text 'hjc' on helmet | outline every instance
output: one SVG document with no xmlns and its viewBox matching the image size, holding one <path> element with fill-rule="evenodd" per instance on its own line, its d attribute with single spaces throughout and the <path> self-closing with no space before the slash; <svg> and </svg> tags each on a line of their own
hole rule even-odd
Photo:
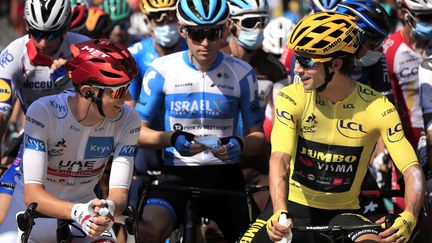
<svg viewBox="0 0 432 243">
<path fill-rule="evenodd" d="M 294 28 L 295 25 L 294 22 L 287 18 L 281 16 L 277 18 L 271 20 L 264 30 L 263 50 L 270 53 L 277 55 L 281 55 L 288 40 L 289 36 Z"/>
<path fill-rule="evenodd" d="M 140 7 L 141 11 L 145 14 L 149 14 L 151 12 L 165 11 L 174 10 L 176 9 L 176 0 L 141 0 L 140 3 Z"/>
<path fill-rule="evenodd" d="M 121 86 L 131 81 L 137 73 L 136 63 L 130 52 L 125 48 L 108 40 L 102 39 L 94 39 L 74 44 L 70 46 L 74 59 L 68 62 L 67 68 L 69 77 L 75 85 L 80 85 L 84 84 L 95 85 L 106 87 L 112 87 Z"/>
<path fill-rule="evenodd" d="M 354 54 L 359 46 L 358 30 L 358 26 L 354 23 L 355 19 L 354 17 L 337 13 L 327 12 L 319 12 L 310 15 L 302 19 L 295 27 L 289 38 L 288 47 L 294 50 L 296 53 L 310 56 L 314 62 L 326 62 L 335 57 L 339 57 Z"/>
<path fill-rule="evenodd" d="M 229 17 L 229 8 L 226 0 L 179 0 L 177 3 L 177 17 L 180 23 L 181 23 L 185 26 L 206 26 L 223 25 Z"/>
<path fill-rule="evenodd" d="M 266 15 L 266 17 L 269 13 L 269 6 L 267 0 L 228 0 L 229 7 L 230 9 L 230 13 L 231 17 L 239 16 L 245 14 L 251 14 Z"/>
<path fill-rule="evenodd" d="M 313 11 L 314 12 L 332 12 L 336 9 L 337 5 L 342 1 L 340 0 L 309 0 L 309 5 Z"/>
<path fill-rule="evenodd" d="M 88 4 L 86 0 L 71 0 L 71 8 L 72 13 L 71 22 L 69 28 L 71 31 L 78 32 L 85 26 L 87 20 L 88 14 L 88 8 L 89 10 Z"/>
<path fill-rule="evenodd" d="M 389 33 L 390 29 L 390 17 L 382 6 L 378 3 L 368 0 L 347 0 L 340 3 L 337 8 L 336 12 L 349 15 L 356 17 L 355 22 L 362 31 L 361 39 L 362 41 L 383 42 L 387 37 Z"/>
<path fill-rule="evenodd" d="M 428 15 L 432 14 L 432 0 L 397 0 L 397 4 L 399 8 L 406 8 L 412 13 L 416 15 Z"/>
<path fill-rule="evenodd" d="M 26 0 L 25 5 L 25 20 L 28 28 L 30 29 L 42 31 L 60 31 L 65 30 L 69 27 L 71 16 L 71 9 L 70 0 L 58 0 L 54 1 L 50 0 Z"/>
<path fill-rule="evenodd" d="M 132 9 L 127 2 L 127 0 L 104 0 L 102 4 L 99 7 L 103 10 L 109 15 L 112 22 L 122 22 L 128 20 L 132 12 Z"/>
</svg>

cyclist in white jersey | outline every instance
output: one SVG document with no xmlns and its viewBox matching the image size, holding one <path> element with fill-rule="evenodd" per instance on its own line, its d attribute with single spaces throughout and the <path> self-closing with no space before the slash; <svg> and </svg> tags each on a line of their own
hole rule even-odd
<svg viewBox="0 0 432 243">
<path fill-rule="evenodd" d="M 177 5 L 178 26 L 181 34 L 186 40 L 190 50 L 176 53 L 156 59 L 147 70 L 143 80 L 142 89 L 136 107 L 142 118 L 141 132 L 138 145 L 150 148 L 164 148 L 164 162 L 163 175 L 159 181 L 161 185 L 177 185 L 240 191 L 244 191 L 244 180 L 237 161 L 241 154 L 253 155 L 262 151 L 265 139 L 262 131 L 263 113 L 260 111 L 255 73 L 249 64 L 219 51 L 223 31 L 227 29 L 228 7 L 226 0 L 200 0 L 196 1 L 180 0 Z M 182 220 L 187 198 L 184 194 L 159 191 L 149 191 L 139 227 L 140 238 L 148 242 L 162 242 Z M 198 215 L 213 219 L 221 229 L 228 242 L 233 242 L 237 239 L 248 224 L 246 201 L 242 198 L 230 198 L 214 196 L 200 200 Z M 158 113 L 161 106 L 164 111 L 164 122 L 165 130 L 160 132 L 150 129 L 149 125 Z M 242 137 L 236 137 L 237 121 L 240 112 L 245 123 L 246 135 Z"/>
<path fill-rule="evenodd" d="M 4 134 L 13 105 L 16 100 L 20 101 L 24 113 L 31 103 L 37 99 L 44 96 L 60 93 L 64 90 L 72 87 L 71 82 L 61 81 L 57 82 L 50 77 L 51 58 L 56 59 L 60 57 L 65 58 L 71 58 L 71 53 L 69 47 L 71 44 L 89 39 L 85 36 L 73 33 L 67 32 L 71 17 L 70 0 L 51 1 L 43 0 L 27 0 L 25 4 L 25 19 L 29 34 L 19 38 L 10 43 L 0 55 L 0 135 Z M 0 194 L 0 210 L 5 212 L 15 185 L 13 178 L 14 173 L 7 173 L 13 177 L 1 179 Z M 10 152 L 4 156 L 8 156 L 12 159 L 16 156 L 16 152 Z M 4 221 L 0 217 L 0 224 Z M 18 149 L 10 149 L 17 152 Z"/>
<path fill-rule="evenodd" d="M 27 203 L 38 202 L 37 211 L 54 218 L 73 220 L 77 227 L 72 229 L 72 235 L 81 235 L 76 230 L 81 228 L 88 237 L 78 242 L 116 242 L 111 226 L 115 216 L 121 214 L 126 207 L 128 190 L 133 170 L 134 153 L 140 129 L 140 120 L 136 111 L 123 103 L 131 97 L 128 91 L 131 79 L 136 75 L 136 63 L 127 49 L 105 40 L 89 40 L 71 46 L 74 58 L 66 64 L 68 76 L 74 84 L 75 91 L 69 90 L 57 95 L 43 97 L 35 102 L 29 107 L 26 118 L 23 160 L 22 167 L 16 176 L 17 184 L 12 199 L 11 207 L 4 223 L 0 228 L 0 242 L 15 242 L 17 236 L 16 213 L 25 209 Z M 57 224 L 55 219 L 36 219 L 30 238 L 30 242 L 56 242 L 55 228 Z M 106 200 L 96 198 L 93 189 L 101 177 L 108 160 L 112 154 L 113 158 L 109 186 L 109 195 Z M 105 216 L 101 216 L 98 211 L 104 207 L 110 212 Z"/>
</svg>

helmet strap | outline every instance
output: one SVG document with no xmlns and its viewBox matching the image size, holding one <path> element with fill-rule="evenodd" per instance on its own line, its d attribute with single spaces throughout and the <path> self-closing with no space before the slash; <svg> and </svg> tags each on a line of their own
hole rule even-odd
<svg viewBox="0 0 432 243">
<path fill-rule="evenodd" d="M 97 106 L 99 112 L 102 117 L 105 117 L 105 115 L 102 108 L 102 101 L 103 89 L 99 88 L 97 96 L 94 98 L 92 98 L 92 102 L 94 102 Z"/>
<path fill-rule="evenodd" d="M 334 75 L 334 72 L 330 72 L 330 62 L 325 62 L 324 65 L 325 75 L 325 79 L 323 84 L 317 88 L 315 90 L 319 93 L 323 91 L 324 91 L 328 84 L 332 79 Z"/>
</svg>

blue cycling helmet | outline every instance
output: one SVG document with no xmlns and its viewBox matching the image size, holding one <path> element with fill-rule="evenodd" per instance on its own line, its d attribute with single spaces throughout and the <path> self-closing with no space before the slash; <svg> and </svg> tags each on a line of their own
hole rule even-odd
<svg viewBox="0 0 432 243">
<path fill-rule="evenodd" d="M 177 3 L 177 17 L 180 23 L 186 26 L 206 26 L 221 25 L 225 23 L 229 16 L 229 8 L 226 0 L 179 0 Z"/>
<path fill-rule="evenodd" d="M 259 14 L 268 15 L 269 10 L 269 6 L 267 0 L 228 0 L 230 11 L 231 16 L 235 16 L 240 15 L 251 13 L 254 14 Z"/>
<path fill-rule="evenodd" d="M 336 9 L 337 5 L 342 1 L 340 0 L 309 0 L 309 4 L 313 11 L 316 12 L 332 12 Z"/>
<path fill-rule="evenodd" d="M 346 0 L 341 3 L 337 6 L 336 12 L 349 15 L 356 17 L 356 24 L 363 30 L 363 34 L 361 36 L 361 40 L 364 41 L 380 42 L 384 41 L 387 37 L 389 33 L 390 29 L 390 18 L 386 11 L 380 4 L 370 0 Z"/>
</svg>

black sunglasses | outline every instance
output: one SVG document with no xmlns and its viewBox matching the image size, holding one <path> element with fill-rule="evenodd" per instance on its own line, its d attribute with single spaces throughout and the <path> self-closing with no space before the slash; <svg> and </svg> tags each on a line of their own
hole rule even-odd
<svg viewBox="0 0 432 243">
<path fill-rule="evenodd" d="M 210 40 L 208 41 L 213 41 L 221 39 L 223 34 L 223 29 L 221 28 L 212 28 L 208 29 L 204 28 L 186 28 L 188 34 L 192 40 L 197 42 L 201 42 L 205 39 Z"/>
<path fill-rule="evenodd" d="M 33 29 L 29 29 L 28 31 L 30 35 L 34 38 L 38 40 L 43 39 L 43 38 L 49 40 L 54 40 L 63 36 L 64 32 L 64 30 L 52 31 L 42 31 Z"/>
<path fill-rule="evenodd" d="M 302 56 L 296 55 L 296 60 L 300 66 L 301 67 L 304 69 L 310 69 L 316 66 L 317 63 L 311 60 L 311 58 L 304 57 Z"/>
</svg>

